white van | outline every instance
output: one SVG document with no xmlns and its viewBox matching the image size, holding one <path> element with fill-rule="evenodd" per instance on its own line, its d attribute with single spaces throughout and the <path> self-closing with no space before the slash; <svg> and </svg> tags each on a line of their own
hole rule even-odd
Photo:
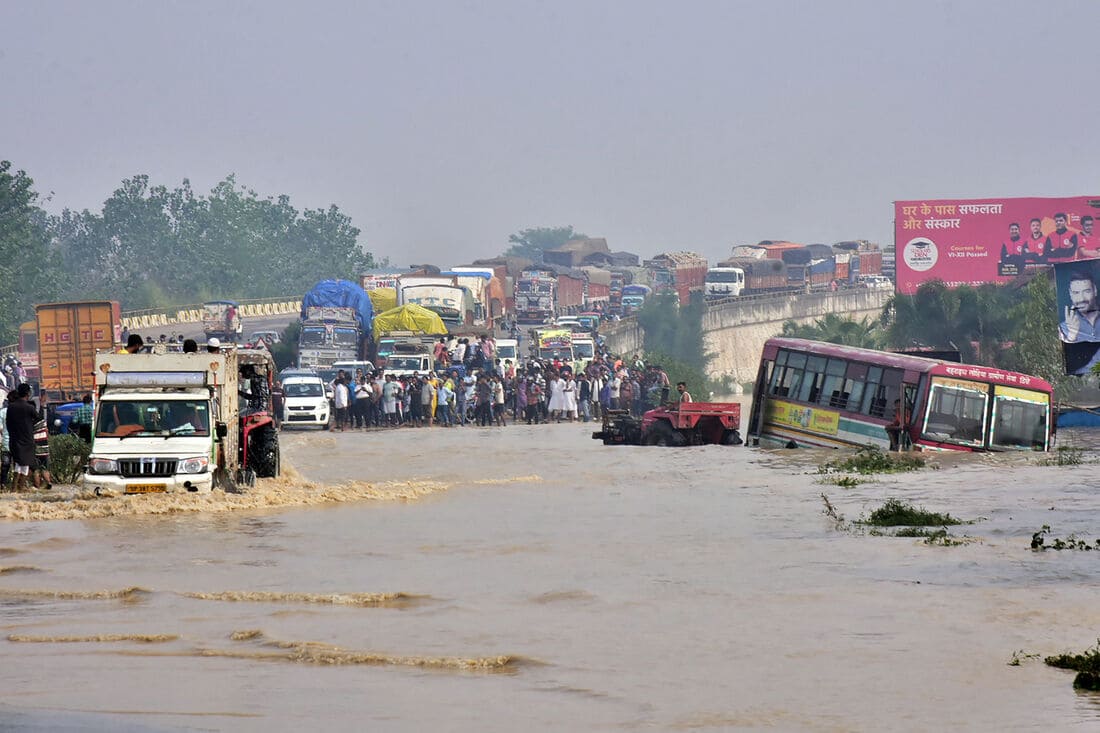
<svg viewBox="0 0 1100 733">
<path fill-rule="evenodd" d="M 326 394 L 326 385 L 320 377 L 315 375 L 290 375 L 281 380 L 284 394 L 283 427 L 295 425 L 315 426 L 323 428 L 328 426 L 331 413 L 329 400 Z"/>
</svg>

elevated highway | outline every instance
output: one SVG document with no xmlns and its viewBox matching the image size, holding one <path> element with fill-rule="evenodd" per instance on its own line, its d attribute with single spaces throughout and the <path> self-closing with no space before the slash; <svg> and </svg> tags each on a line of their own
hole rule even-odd
<svg viewBox="0 0 1100 733">
<path fill-rule="evenodd" d="M 759 296 L 731 299 L 708 306 L 703 319 L 704 341 L 706 349 L 713 355 L 710 365 L 710 376 L 717 379 L 726 379 L 742 384 L 754 381 L 764 341 L 781 333 L 783 324 L 790 319 L 801 324 L 810 324 L 830 313 L 858 320 L 865 318 L 876 320 L 893 292 L 889 290 L 855 288 L 837 291 Z M 612 353 L 629 354 L 640 352 L 643 340 L 642 328 L 632 318 L 600 327 Z"/>
</svg>

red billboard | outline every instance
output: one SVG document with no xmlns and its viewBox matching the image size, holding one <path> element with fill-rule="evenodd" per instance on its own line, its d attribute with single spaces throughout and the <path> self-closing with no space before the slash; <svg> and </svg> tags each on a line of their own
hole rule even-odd
<svg viewBox="0 0 1100 733">
<path fill-rule="evenodd" d="M 957 200 L 895 201 L 896 292 L 910 294 L 927 280 L 942 280 L 950 287 L 1007 282 L 1026 271 L 1060 262 L 1100 257 L 1100 232 L 1094 233 L 1093 219 L 1100 216 L 1100 195 L 1066 198 L 1012 198 Z"/>
</svg>

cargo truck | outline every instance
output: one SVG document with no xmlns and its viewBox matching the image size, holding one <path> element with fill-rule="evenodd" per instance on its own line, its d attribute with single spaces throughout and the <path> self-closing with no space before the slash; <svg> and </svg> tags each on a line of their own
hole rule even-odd
<svg viewBox="0 0 1100 733">
<path fill-rule="evenodd" d="M 236 343 L 240 341 L 243 331 L 243 323 L 240 312 L 240 305 L 236 301 L 226 300 L 210 301 L 203 304 L 203 310 L 202 314 L 204 335 L 208 338 L 217 338 L 223 341 Z"/>
<path fill-rule="evenodd" d="M 255 478 L 278 477 L 281 468 L 278 435 L 271 412 L 270 393 L 274 363 L 267 349 L 227 349 L 221 352 L 148 354 L 106 353 L 96 356 L 96 403 L 91 450 L 83 480 L 85 489 L 117 494 L 230 491 L 253 484 Z"/>
<path fill-rule="evenodd" d="M 371 334 L 374 312 L 371 298 L 358 284 L 343 280 L 324 280 L 319 282 L 303 297 L 300 318 L 301 327 L 298 346 L 298 367 L 328 368 L 338 361 L 373 360 L 375 356 Z"/>
<path fill-rule="evenodd" d="M 39 383 L 47 404 L 63 402 L 78 398 L 95 387 L 95 358 L 98 351 L 111 351 L 119 345 L 121 331 L 120 304 L 115 301 L 88 301 L 45 304 L 35 306 L 37 330 L 39 373 Z"/>
<path fill-rule="evenodd" d="M 553 320 L 555 312 L 555 297 L 557 285 L 557 278 L 551 271 L 529 269 L 521 272 L 515 283 L 515 315 L 518 324 L 537 325 L 547 323 Z"/>
</svg>

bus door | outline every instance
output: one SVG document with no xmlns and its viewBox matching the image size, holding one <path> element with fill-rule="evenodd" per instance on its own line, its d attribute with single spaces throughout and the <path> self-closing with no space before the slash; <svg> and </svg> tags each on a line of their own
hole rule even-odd
<svg viewBox="0 0 1100 733">
<path fill-rule="evenodd" d="M 769 360 L 762 360 L 758 372 L 754 388 L 749 421 L 745 435 L 753 435 L 758 437 L 753 444 L 759 444 L 758 438 L 761 432 L 761 423 L 763 419 L 765 394 L 769 388 L 773 362 Z"/>
</svg>

